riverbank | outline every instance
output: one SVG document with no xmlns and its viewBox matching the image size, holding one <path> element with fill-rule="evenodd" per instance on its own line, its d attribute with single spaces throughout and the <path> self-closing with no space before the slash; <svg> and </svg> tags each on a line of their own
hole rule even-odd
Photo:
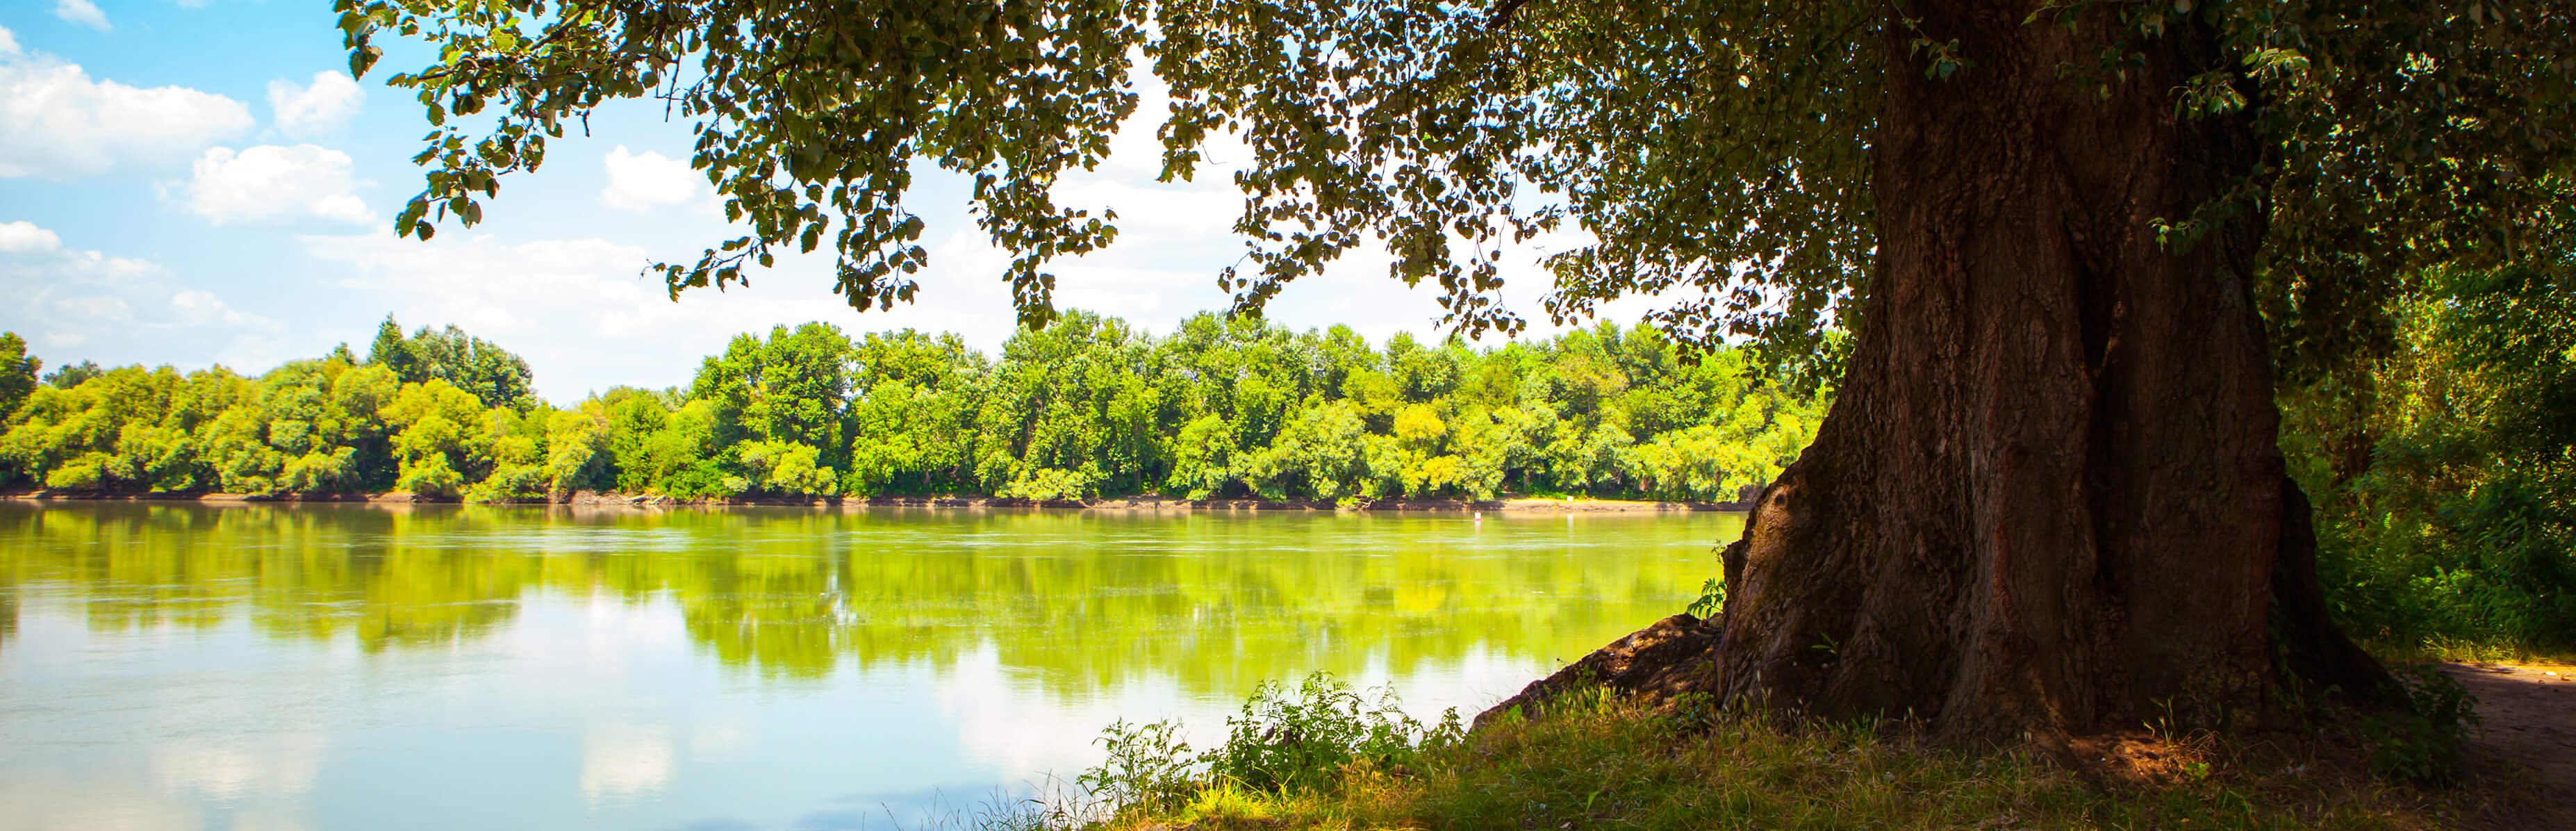
<svg viewBox="0 0 2576 831">
<path fill-rule="evenodd" d="M 1354 828 L 1636 829 L 1682 831 L 1713 828 L 2042 828 L 2410 831 L 2565 828 L 2512 771 L 2473 776 L 2455 786 L 2420 786 L 2377 778 L 2358 758 L 2327 743 L 2224 740 L 2205 734 L 2164 735 L 2142 732 L 2077 747 L 2028 746 L 1976 752 L 1944 748 L 1897 722 L 1781 724 L 1768 719 L 1715 717 L 1596 695 L 1526 720 L 1514 717 L 1488 723 L 1462 736 L 1343 765 L 1315 783 L 1279 789 L 1245 788 L 1189 767 L 1171 776 L 1170 755 L 1139 754 L 1110 784 L 1138 797 L 1102 806 L 1082 827 L 1092 831 L 1330 831 Z"/>
<path fill-rule="evenodd" d="M 2319 711 L 2301 727 L 2235 735 L 2151 728 L 2073 739 L 2029 739 L 2001 747 L 1961 748 L 1934 742 L 1914 724 L 1890 720 L 1827 722 L 1784 720 L 1619 692 L 1610 675 L 1646 663 L 1624 638 L 1477 716 L 1469 730 L 1392 721 L 1312 679 L 1299 692 L 1245 705 L 1245 718 L 1270 718 L 1198 757 L 1155 740 L 1161 727 L 1111 729 L 1112 763 L 1087 775 L 1097 802 L 1079 808 L 1075 822 L 1021 824 L 1101 831 L 1208 831 L 1376 828 L 1658 829 L 1832 827 L 1956 828 L 2483 829 L 2530 831 L 2575 827 L 2576 667 L 2560 664 L 2439 664 L 2436 668 L 2472 689 L 2483 728 L 2468 735 L 2465 759 L 2437 782 L 2392 780 L 2375 763 L 2367 719 L 2355 713 Z M 1380 736 L 1392 732 L 1396 741 L 1286 752 L 1266 743 L 1277 735 Z"/>
<path fill-rule="evenodd" d="M 1728 511 L 1749 511 L 1752 501 L 1720 502 L 1518 498 L 1487 500 L 1417 499 L 1354 500 L 1346 503 L 1305 500 L 1209 499 L 1196 500 L 1147 495 L 1067 500 L 1040 500 L 948 495 L 796 498 L 770 497 L 675 498 L 670 496 L 581 491 L 556 500 L 518 500 L 494 504 L 564 505 L 577 507 L 698 508 L 753 506 L 833 508 L 887 507 L 982 509 L 1046 509 L 1116 511 L 1350 511 L 1581 514 Z M 192 502 L 203 503 L 360 503 L 383 504 L 459 503 L 457 498 L 423 496 L 408 492 L 235 494 L 229 493 L 153 492 L 131 493 L 102 492 L 0 491 L 0 498 L 33 502 L 78 501 Z"/>
</svg>

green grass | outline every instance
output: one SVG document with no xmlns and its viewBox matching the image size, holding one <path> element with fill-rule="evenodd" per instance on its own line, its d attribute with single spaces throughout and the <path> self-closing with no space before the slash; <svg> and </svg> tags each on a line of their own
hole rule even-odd
<svg viewBox="0 0 2576 831">
<path fill-rule="evenodd" d="M 2034 752 L 1963 753 L 1931 747 L 1886 724 L 1849 724 L 1786 728 L 1761 718 L 1697 722 L 1606 696 L 1552 709 L 1544 719 L 1493 724 L 1461 738 L 1430 733 L 1413 752 L 1362 756 L 1325 783 L 1282 790 L 1253 788 L 1214 774 L 1172 781 L 1158 798 L 1102 807 L 1085 824 L 1096 831 L 1136 831 L 1149 828 L 1694 829 L 1986 828 L 2239 829 L 2405 829 L 2450 827 L 2440 817 L 2471 797 L 2460 792 L 2424 792 L 2290 754 L 2226 748 L 2214 740 L 2146 736 L 2112 745 L 2090 745 L 2064 753 L 2105 754 L 2107 764 L 2050 762 Z"/>
<path fill-rule="evenodd" d="M 2435 636 L 2412 642 L 2381 640 L 2363 642 L 2364 648 L 2391 666 L 2432 661 L 2468 663 L 2576 664 L 2576 650 L 2553 644 L 2541 644 L 2517 640 L 2499 635 L 2480 640 Z"/>
</svg>

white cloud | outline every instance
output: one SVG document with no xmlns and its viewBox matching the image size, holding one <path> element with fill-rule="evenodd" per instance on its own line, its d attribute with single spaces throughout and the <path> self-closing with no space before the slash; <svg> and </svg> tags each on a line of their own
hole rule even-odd
<svg viewBox="0 0 2576 831">
<path fill-rule="evenodd" d="M 237 152 L 224 146 L 209 149 L 195 162 L 192 180 L 187 187 L 187 207 L 216 226 L 288 224 L 313 219 L 362 224 L 376 218 L 353 193 L 352 159 L 345 153 L 309 144 L 291 146 L 261 145 Z"/>
<path fill-rule="evenodd" d="M 141 89 L 109 81 L 93 81 L 80 67 L 41 56 L 31 60 L 0 60 L 0 178 L 39 176 L 64 180 L 105 173 L 121 164 L 152 166 L 178 162 L 217 140 L 246 132 L 255 123 L 246 107 L 228 98 L 177 86 Z M 14 49 L 0 49 L 0 56 L 14 55 Z"/>
<path fill-rule="evenodd" d="M 0 27 L 0 58 L 16 57 L 21 53 L 21 49 L 17 42 L 13 33 L 5 27 Z"/>
<path fill-rule="evenodd" d="M 1164 149 L 1155 131 L 1170 105 L 1166 84 L 1140 69 L 1131 80 L 1142 99 L 1135 113 L 1110 140 L 1112 155 L 1095 171 L 1068 174 L 1055 192 L 1060 206 L 1117 211 L 1117 243 L 1090 255 L 1050 262 L 1045 269 L 1058 275 L 1057 307 L 1091 309 L 1165 332 L 1182 318 L 1199 310 L 1222 311 L 1232 298 L 1213 284 L 1224 267 L 1244 263 L 1244 238 L 1232 230 L 1245 200 L 1230 176 L 1252 153 L 1232 135 L 1211 135 L 1192 181 L 1158 183 Z M 1391 256 L 1382 243 L 1369 240 L 1324 269 L 1285 288 L 1265 309 L 1266 317 L 1297 330 L 1345 324 L 1375 341 L 1402 331 L 1433 337 L 1442 314 L 1437 286 L 1409 287 L 1387 275 Z M 1554 286 L 1553 275 L 1537 263 L 1545 255 L 1590 243 L 1582 231 L 1563 231 L 1519 244 L 1503 243 L 1498 268 L 1507 282 L 1503 300 L 1530 324 L 1523 337 L 1539 338 L 1590 325 L 1588 320 L 1553 326 L 1539 302 Z M 982 234 L 969 227 L 932 252 L 932 273 L 973 275 L 979 282 L 1000 274 L 1003 259 Z M 1680 290 L 1666 295 L 1628 297 L 1600 305 L 1596 318 L 1629 325 L 1685 296 Z M 988 253 L 960 257 L 975 248 Z"/>
<path fill-rule="evenodd" d="M 0 330 L 17 331 L 56 350 L 93 345 L 105 353 L 56 358 L 93 358 L 105 363 L 131 362 L 163 363 L 185 355 L 259 370 L 282 359 L 280 325 L 260 315 L 235 308 L 210 291 L 181 288 L 169 270 L 152 261 L 64 247 L 56 232 L 21 221 L 0 224 L 0 248 L 15 256 L 0 260 L 0 293 L 14 302 L 0 305 Z"/>
<path fill-rule="evenodd" d="M 300 86 L 283 78 L 269 81 L 267 93 L 278 131 L 290 137 L 306 138 L 334 132 L 344 126 L 357 111 L 364 97 L 364 90 L 352 77 L 340 71 L 315 72 L 309 85 Z"/>
<path fill-rule="evenodd" d="M 609 802 L 631 802 L 656 795 L 668 785 L 675 768 L 675 747 L 667 725 L 636 725 L 617 723 L 593 723 L 584 736 L 580 782 L 586 801 L 593 805 Z"/>
<path fill-rule="evenodd" d="M 688 383 L 699 356 L 719 353 L 733 335 L 821 319 L 852 333 L 910 327 L 933 332 L 957 332 L 989 350 L 1009 332 L 1008 290 L 997 281 L 975 291 L 946 291 L 918 306 L 898 306 L 892 312 L 853 313 L 829 287 L 830 258 L 825 254 L 785 256 L 776 269 L 754 270 L 750 287 L 737 284 L 723 292 L 694 288 L 672 302 L 661 279 L 640 273 L 656 254 L 640 245 L 595 238 L 505 242 L 488 235 L 442 234 L 428 242 L 396 238 L 381 230 L 359 235 L 308 235 L 300 237 L 307 254 L 323 263 L 346 264 L 344 285 L 369 295 L 362 307 L 390 311 L 407 327 L 452 323 L 514 351 L 529 360 L 539 392 L 563 405 L 615 385 L 654 387 Z"/>
<path fill-rule="evenodd" d="M 265 318 L 236 309 L 212 293 L 200 290 L 182 290 L 170 295 L 170 306 L 178 317 L 187 322 L 202 324 L 220 323 L 233 326 L 264 326 L 269 323 Z"/>
<path fill-rule="evenodd" d="M 24 220 L 0 224 L 0 252 L 14 253 L 50 253 L 60 248 L 60 238 L 56 233 Z"/>
<path fill-rule="evenodd" d="M 102 10 L 89 0 L 59 0 L 53 11 L 55 16 L 67 22 L 104 32 L 111 31 L 112 27 Z"/>
<path fill-rule="evenodd" d="M 704 178 L 685 162 L 666 157 L 656 152 L 633 154 L 623 145 L 618 145 L 603 159 L 610 183 L 599 196 L 602 204 L 622 210 L 641 211 L 685 202 L 697 193 Z"/>
</svg>

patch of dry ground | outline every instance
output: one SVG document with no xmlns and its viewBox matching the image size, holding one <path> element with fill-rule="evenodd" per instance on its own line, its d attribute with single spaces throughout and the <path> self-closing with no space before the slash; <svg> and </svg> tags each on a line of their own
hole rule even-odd
<svg viewBox="0 0 2576 831">
<path fill-rule="evenodd" d="M 2470 742 L 2472 756 L 2504 777 L 2521 777 L 2530 801 L 2522 806 L 2528 813 L 2507 824 L 2513 827 L 2536 829 L 2576 829 L 2576 665 L 2548 664 L 2448 663 L 2441 669 L 2475 695 L 2482 725 Z"/>
</svg>

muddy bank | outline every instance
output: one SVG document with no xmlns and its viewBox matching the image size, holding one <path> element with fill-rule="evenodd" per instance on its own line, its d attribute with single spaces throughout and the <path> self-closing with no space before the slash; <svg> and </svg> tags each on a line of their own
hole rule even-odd
<svg viewBox="0 0 2576 831">
<path fill-rule="evenodd" d="M 584 507 L 663 508 L 753 506 L 796 506 L 822 508 L 880 507 L 1166 511 L 1396 511 L 1526 513 L 1616 513 L 1710 511 L 1742 511 L 1751 506 L 1741 502 L 1672 502 L 1580 499 L 1416 500 L 1397 499 L 1357 500 L 1347 503 L 1304 500 L 1190 500 L 1149 495 L 1068 500 L 1038 500 L 967 496 L 895 496 L 810 498 L 742 497 L 680 499 L 666 496 L 582 491 L 555 500 L 512 500 L 499 504 L 551 504 Z M 17 491 L 0 493 L 0 498 L 39 502 L 76 501 L 133 501 L 223 503 L 368 503 L 378 504 L 457 503 L 457 498 L 422 496 L 407 492 L 241 494 L 173 492 L 140 493 Z"/>
</svg>

